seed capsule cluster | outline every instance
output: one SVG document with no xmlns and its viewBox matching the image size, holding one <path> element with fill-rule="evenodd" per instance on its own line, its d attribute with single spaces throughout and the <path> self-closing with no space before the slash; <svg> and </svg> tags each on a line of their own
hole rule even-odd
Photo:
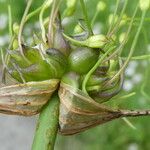
<svg viewBox="0 0 150 150">
<path fill-rule="evenodd" d="M 117 29 L 115 27 L 106 35 L 98 34 L 100 35 L 94 35 L 89 29 L 91 28 L 87 22 L 87 27 L 80 26 L 82 32 L 71 36 L 66 35 L 62 26 L 61 17 L 55 2 L 54 2 L 48 26 L 41 22 L 42 18 L 41 18 L 43 11 L 48 7 L 44 5 L 40 15 L 40 22 L 42 33 L 35 34 L 33 37 L 33 42 L 31 45 L 27 45 L 21 36 L 22 34 L 24 19 L 19 27 L 14 25 L 14 35 L 12 38 L 12 43 L 6 53 L 6 57 L 3 58 L 4 69 L 11 77 L 22 84 L 13 85 L 0 89 L 0 112 L 9 114 L 28 115 L 37 114 L 46 103 L 52 94 L 56 91 L 59 93 L 60 103 L 60 115 L 59 119 L 60 129 L 60 133 L 67 135 L 77 133 L 94 126 L 120 117 L 130 116 L 145 115 L 146 113 L 116 110 L 106 107 L 103 103 L 108 101 L 120 92 L 122 88 L 124 77 L 124 70 L 129 61 L 131 56 L 132 56 L 134 44 L 127 60 L 124 64 L 120 56 L 121 51 L 126 42 L 126 38 L 121 41 L 119 46 L 117 47 L 116 41 L 113 39 L 113 35 Z M 74 12 L 69 10 L 77 3 L 73 1 L 67 4 L 69 13 L 65 12 L 64 15 L 69 15 Z M 131 29 L 135 15 L 134 14 L 126 36 L 127 37 Z M 102 12 L 105 9 L 99 8 Z M 137 32 L 136 38 L 140 33 Z M 82 20 L 84 23 L 88 20 Z"/>
</svg>

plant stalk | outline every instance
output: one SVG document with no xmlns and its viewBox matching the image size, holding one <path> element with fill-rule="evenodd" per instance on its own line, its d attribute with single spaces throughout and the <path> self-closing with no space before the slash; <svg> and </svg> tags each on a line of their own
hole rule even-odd
<svg viewBox="0 0 150 150">
<path fill-rule="evenodd" d="M 27 7 L 26 5 L 25 11 L 22 18 L 19 29 L 18 38 L 18 43 L 20 51 L 23 57 L 26 59 L 24 55 L 22 46 L 22 42 L 21 38 L 24 26 L 24 25 L 26 21 L 26 17 L 28 13 L 30 8 L 33 1 L 34 0 L 28 0 L 27 3 Z"/>
<path fill-rule="evenodd" d="M 84 16 L 85 21 L 87 25 L 88 30 L 90 35 L 93 35 L 93 30 L 92 32 L 91 24 L 89 20 L 86 8 L 84 0 L 80 0 L 81 5 Z"/>
<path fill-rule="evenodd" d="M 144 24 L 144 19 L 146 14 L 146 10 L 143 12 L 142 13 L 140 24 L 136 33 L 135 37 L 131 46 L 131 48 L 128 56 L 126 60 L 119 71 L 113 76 L 115 77 L 111 77 L 113 78 L 107 82 L 106 85 L 108 85 L 112 83 L 126 68 L 128 64 L 131 59 L 135 49 L 136 44 L 140 34 L 140 32 L 142 28 L 143 22 Z"/>
<path fill-rule="evenodd" d="M 86 86 L 87 82 L 94 71 L 95 71 L 105 58 L 106 57 L 108 57 L 106 56 L 116 48 L 114 47 L 110 47 L 112 48 L 108 49 L 106 53 L 101 57 L 100 58 L 96 63 L 86 75 L 83 81 L 82 86 L 82 91 L 88 95 L 86 88 Z"/>
<path fill-rule="evenodd" d="M 52 150 L 54 149 L 55 141 L 58 129 L 59 115 L 59 98 L 57 94 L 58 93 L 54 93 L 54 94 L 47 104 L 42 110 L 40 114 L 39 119 L 37 125 L 36 134 L 35 132 L 34 140 L 32 146 L 32 150 Z"/>
<path fill-rule="evenodd" d="M 52 8 L 51 13 L 49 18 L 48 33 L 48 41 L 49 47 L 53 47 L 54 41 L 54 22 L 57 16 L 59 9 L 60 3 L 61 5 L 61 0 L 53 0 Z"/>
</svg>

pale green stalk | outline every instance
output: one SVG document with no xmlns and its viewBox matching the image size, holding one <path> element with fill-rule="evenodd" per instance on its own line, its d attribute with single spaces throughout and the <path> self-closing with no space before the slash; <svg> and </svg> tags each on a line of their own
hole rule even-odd
<svg viewBox="0 0 150 150">
<path fill-rule="evenodd" d="M 150 96 L 145 92 L 145 88 L 148 80 L 149 80 L 149 77 L 148 74 L 149 76 L 148 72 L 149 74 L 148 69 L 146 69 L 145 72 L 144 76 L 145 80 L 143 82 L 141 86 L 141 90 L 140 88 L 141 93 L 145 98 L 149 100 L 150 98 Z"/>
<path fill-rule="evenodd" d="M 82 84 L 82 91 L 87 94 L 88 94 L 86 88 L 87 81 L 88 81 L 90 77 L 94 72 L 100 65 L 105 58 L 105 56 L 106 58 L 108 54 L 113 51 L 116 47 L 111 47 L 111 48 L 107 50 L 107 52 L 100 57 L 100 58 L 89 72 L 86 74 Z"/>
<path fill-rule="evenodd" d="M 137 92 L 134 92 L 127 94 L 117 98 L 118 99 L 125 99 L 135 95 L 136 93 Z"/>
<path fill-rule="evenodd" d="M 148 55 L 143 55 L 131 57 L 131 60 L 143 60 L 150 59 L 150 55 L 146 54 Z M 128 58 L 124 57 L 123 57 L 124 60 Z"/>
<path fill-rule="evenodd" d="M 99 13 L 99 11 L 96 11 L 93 18 L 91 22 L 91 26 L 93 26 L 96 19 Z"/>
<path fill-rule="evenodd" d="M 125 18 L 121 19 L 123 20 L 128 21 L 131 21 L 131 18 L 129 17 Z M 150 22 L 150 18 L 148 17 L 147 17 L 143 20 L 146 22 Z M 135 18 L 135 21 L 140 21 L 142 19 L 138 18 Z"/>
<path fill-rule="evenodd" d="M 12 6 L 8 5 L 8 9 L 9 23 L 9 33 L 11 39 L 13 35 L 12 26 L 12 16 L 11 7 Z"/>
<path fill-rule="evenodd" d="M 145 69 L 144 80 L 141 86 L 141 90 L 140 88 L 141 93 L 146 99 L 150 99 L 150 96 L 145 92 L 145 88 L 148 80 L 149 74 L 149 69 Z M 147 32 L 143 29 L 144 38 L 145 44 L 146 45 L 150 44 L 149 43 L 147 35 Z M 145 55 L 145 57 L 144 56 L 140 58 L 146 58 L 144 60 L 147 58 L 150 59 L 150 55 Z M 150 64 L 149 60 L 146 65 L 148 65 L 146 67 Z"/>
<path fill-rule="evenodd" d="M 45 10 L 49 7 L 52 2 L 52 0 L 49 0 L 44 3 L 39 15 L 39 20 L 42 33 L 42 38 L 44 43 L 46 43 L 47 39 L 46 37 L 46 33 L 44 25 L 43 17 Z"/>
<path fill-rule="evenodd" d="M 108 37 L 111 37 L 116 31 L 117 33 L 117 31 L 119 28 L 119 26 L 123 16 L 128 3 L 128 0 L 126 0 L 120 15 L 118 19 L 116 25 L 115 23 L 115 27 L 111 30 L 113 31 L 109 31 L 111 32 L 108 34 Z"/>
<path fill-rule="evenodd" d="M 22 55 L 25 59 L 26 61 L 26 57 L 24 55 L 22 47 L 22 42 L 21 38 L 23 30 L 24 25 L 26 21 L 26 17 L 28 13 L 30 8 L 33 1 L 34 0 L 28 0 L 27 3 L 27 5 L 24 12 L 20 25 L 19 29 L 18 40 L 19 49 Z"/>
<path fill-rule="evenodd" d="M 8 5 L 8 17 L 9 21 L 8 19 L 9 28 L 10 42 L 8 48 L 9 49 L 11 49 L 14 39 L 12 28 L 12 16 L 11 7 L 12 6 Z M 3 58 L 3 62 L 2 77 L 2 82 L 5 83 L 6 79 L 5 78 L 6 70 L 6 66 L 8 63 L 9 59 L 9 55 L 7 52 L 5 58 Z"/>
<path fill-rule="evenodd" d="M 138 9 L 138 5 L 137 5 L 133 15 L 130 23 L 126 33 L 125 36 L 124 40 L 123 41 L 113 54 L 106 58 L 104 61 L 105 62 L 109 60 L 115 56 L 116 56 L 117 53 L 118 55 L 118 52 L 121 56 L 121 53 L 125 45 L 129 38 L 129 35 L 133 26 L 134 19 Z"/>
<path fill-rule="evenodd" d="M 146 14 L 146 10 L 142 12 L 142 14 L 140 24 L 136 33 L 135 37 L 131 46 L 131 47 L 128 57 L 119 71 L 115 74 L 113 78 L 107 82 L 107 86 L 108 85 L 114 81 L 126 68 L 128 64 L 131 59 L 135 49 L 135 47 L 137 43 L 138 38 L 140 34 L 140 30 L 141 31 L 144 20 Z"/>
<path fill-rule="evenodd" d="M 61 3 L 61 0 L 53 0 L 52 8 L 51 13 L 49 18 L 48 33 L 48 39 L 49 47 L 53 47 L 54 37 L 54 29 L 53 24 L 58 14 L 58 10 Z"/>
<path fill-rule="evenodd" d="M 80 0 L 81 5 L 84 16 L 85 21 L 87 25 L 88 30 L 90 35 L 93 35 L 93 30 L 92 32 L 91 24 L 88 17 L 87 11 L 84 0 Z"/>
<path fill-rule="evenodd" d="M 130 127 L 135 130 L 138 129 L 125 117 L 123 117 L 122 120 Z"/>
<path fill-rule="evenodd" d="M 41 10 L 43 7 L 43 5 L 42 5 L 35 10 L 28 14 L 26 18 L 26 22 L 34 16 L 38 14 Z"/>
<path fill-rule="evenodd" d="M 111 30 L 112 30 L 114 23 L 115 17 L 116 17 L 119 6 L 119 4 L 120 0 L 117 0 L 116 6 L 113 16 L 110 26 L 108 30 L 107 36 L 108 35 L 109 35 Z"/>
</svg>

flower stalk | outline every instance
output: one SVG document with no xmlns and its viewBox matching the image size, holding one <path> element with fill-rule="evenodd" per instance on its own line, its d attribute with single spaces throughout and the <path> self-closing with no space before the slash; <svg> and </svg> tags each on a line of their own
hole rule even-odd
<svg viewBox="0 0 150 150">
<path fill-rule="evenodd" d="M 58 125 L 59 109 L 59 99 L 56 92 L 54 94 L 51 99 L 46 106 L 44 106 L 40 114 L 39 119 L 37 125 L 36 132 L 34 138 L 34 140 L 32 146 L 32 150 L 53 150 L 54 148 L 56 137 L 58 129 Z"/>
</svg>

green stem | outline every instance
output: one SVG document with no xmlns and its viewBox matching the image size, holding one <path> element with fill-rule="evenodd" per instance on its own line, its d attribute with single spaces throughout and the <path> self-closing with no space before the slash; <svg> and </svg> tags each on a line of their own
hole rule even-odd
<svg viewBox="0 0 150 150">
<path fill-rule="evenodd" d="M 2 71 L 2 83 L 6 83 L 6 77 L 5 79 L 6 71 L 6 67 L 8 64 L 10 57 L 10 56 L 7 51 L 4 61 L 4 65 Z M 15 36 L 12 36 L 10 40 L 9 47 L 8 45 L 8 50 L 12 48 L 12 45 L 15 38 Z"/>
<path fill-rule="evenodd" d="M 49 101 L 47 105 L 43 108 L 40 114 L 38 124 L 37 122 L 37 127 L 33 143 L 32 148 L 32 150 L 53 150 L 54 148 L 56 137 L 58 129 L 59 115 L 59 98 L 56 92 Z"/>
<path fill-rule="evenodd" d="M 44 5 L 49 5 L 52 1 L 53 0 L 48 0 L 46 1 L 40 6 L 36 9 L 27 15 L 25 21 L 26 22 L 34 16 L 38 14 L 39 12 L 40 14 L 40 12 L 43 8 L 44 7 L 46 6 Z"/>
<path fill-rule="evenodd" d="M 27 5 L 25 9 L 25 11 L 22 18 L 20 25 L 18 37 L 18 43 L 20 51 L 23 57 L 25 57 L 23 51 L 22 46 L 21 35 L 22 37 L 23 28 L 26 21 L 26 17 L 28 13 L 33 0 L 28 0 Z M 26 59 L 27 58 L 25 58 L 25 59 Z"/>
<path fill-rule="evenodd" d="M 99 11 L 96 11 L 93 18 L 91 22 L 91 26 L 93 27 L 95 21 L 99 13 Z"/>
<path fill-rule="evenodd" d="M 124 18 L 121 20 L 130 21 L 131 21 L 131 18 L 129 16 L 128 18 Z M 146 22 L 150 22 L 150 18 L 148 17 L 143 20 Z M 142 19 L 138 18 L 135 18 L 135 21 L 140 21 Z"/>
<path fill-rule="evenodd" d="M 9 23 L 8 21 L 9 25 L 10 42 L 8 48 L 9 49 L 11 49 L 14 39 L 12 28 L 12 16 L 11 7 L 9 4 L 8 9 Z M 2 83 L 6 83 L 6 77 L 5 79 L 6 69 L 6 64 L 7 66 L 9 59 L 9 55 L 7 51 L 5 58 L 5 60 L 4 58 L 1 60 L 4 60 L 3 63 L 4 67 L 3 65 L 2 74 Z"/>
<path fill-rule="evenodd" d="M 82 86 L 82 91 L 87 94 L 88 94 L 86 88 L 87 83 L 90 77 L 93 73 L 100 65 L 105 58 L 106 57 L 107 57 L 109 53 L 113 51 L 116 47 L 114 47 L 116 46 L 112 47 L 109 49 L 107 51 L 104 55 L 100 57 L 100 58 L 93 67 L 86 75 L 83 81 Z"/>
<path fill-rule="evenodd" d="M 49 19 L 48 32 L 48 41 L 49 47 L 53 47 L 54 41 L 54 22 L 58 14 L 59 7 L 61 3 L 61 0 L 53 0 L 52 8 Z"/>
<path fill-rule="evenodd" d="M 9 33 L 11 39 L 13 35 L 12 26 L 12 16 L 11 7 L 12 6 L 8 5 L 8 9 L 9 23 Z"/>
<path fill-rule="evenodd" d="M 42 35 L 43 42 L 46 43 L 47 39 L 46 38 L 46 33 L 44 25 L 43 16 L 45 11 L 50 5 L 52 1 L 47 1 L 44 3 L 39 15 L 39 22 L 41 27 Z"/>
<path fill-rule="evenodd" d="M 126 0 L 122 10 L 118 19 L 117 22 L 112 30 L 112 32 L 111 30 L 108 36 L 109 37 L 110 37 L 115 33 L 116 33 L 119 28 L 119 26 L 123 16 L 128 3 L 128 0 Z"/>
<path fill-rule="evenodd" d="M 121 55 L 123 49 L 125 45 L 129 38 L 129 35 L 133 26 L 134 19 L 136 15 L 138 9 L 138 5 L 137 5 L 134 12 L 130 23 L 126 33 L 125 36 L 124 40 L 122 42 L 114 53 L 105 59 L 105 62 L 109 60 L 119 53 Z"/>
<path fill-rule="evenodd" d="M 88 16 L 86 8 L 84 1 L 85 0 L 80 0 L 80 1 L 82 8 L 83 13 L 85 18 L 85 21 L 87 25 L 88 30 L 90 35 L 93 35 L 93 33 L 90 22 Z"/>
<path fill-rule="evenodd" d="M 125 117 L 123 117 L 122 120 L 130 127 L 135 130 L 138 129 Z"/>
<path fill-rule="evenodd" d="M 35 10 L 28 14 L 25 21 L 27 22 L 28 20 L 39 13 L 43 7 L 43 5 L 39 7 Z"/>
<path fill-rule="evenodd" d="M 115 9 L 112 20 L 111 21 L 110 27 L 109 27 L 107 35 L 109 35 L 113 27 L 115 18 L 116 14 L 117 16 L 118 7 L 119 9 L 119 4 L 120 0 L 117 0 L 116 6 Z"/>
<path fill-rule="evenodd" d="M 146 93 L 145 89 L 147 84 L 147 82 L 149 78 L 149 70 L 147 69 L 145 69 L 144 79 L 142 85 L 141 86 L 141 90 L 140 90 L 142 95 L 147 99 L 150 99 L 150 96 Z M 150 44 L 149 43 L 147 33 L 144 28 L 143 31 L 145 44 L 146 45 Z M 141 57 L 145 59 L 144 60 L 147 58 L 150 59 L 150 55 L 143 55 L 146 57 Z M 148 61 L 146 65 L 148 65 L 146 67 L 150 64 L 149 61 Z"/>
<path fill-rule="evenodd" d="M 148 54 L 146 55 L 144 55 L 131 57 L 131 60 L 145 60 L 150 59 L 150 55 Z M 126 60 L 128 58 L 126 57 L 122 57 L 123 60 Z"/>
<path fill-rule="evenodd" d="M 77 40 L 70 37 L 63 33 L 63 36 L 69 41 L 73 43 L 71 44 L 74 44 L 78 46 L 87 46 L 86 41 L 87 40 L 81 41 Z"/>
<path fill-rule="evenodd" d="M 108 81 L 106 85 L 108 85 L 114 81 L 126 68 L 128 64 L 131 59 L 135 49 L 135 47 L 137 43 L 138 38 L 140 34 L 140 30 L 141 31 L 144 20 L 146 14 L 146 10 L 142 12 L 142 15 L 140 24 L 136 33 L 135 37 L 131 46 L 130 52 L 128 56 L 128 57 L 125 62 L 121 68 L 112 79 Z"/>
<path fill-rule="evenodd" d="M 137 92 L 133 92 L 131 93 L 130 93 L 126 95 L 119 97 L 116 98 L 118 99 L 126 99 L 130 97 L 135 95 L 136 93 Z"/>
<path fill-rule="evenodd" d="M 141 86 L 141 90 L 140 88 L 141 93 L 145 98 L 149 100 L 150 98 L 150 96 L 146 93 L 145 89 L 147 84 L 147 82 L 149 78 L 148 74 L 149 75 L 148 69 L 146 69 L 144 75 L 144 80 Z M 149 63 L 146 64 L 149 65 Z"/>
</svg>

